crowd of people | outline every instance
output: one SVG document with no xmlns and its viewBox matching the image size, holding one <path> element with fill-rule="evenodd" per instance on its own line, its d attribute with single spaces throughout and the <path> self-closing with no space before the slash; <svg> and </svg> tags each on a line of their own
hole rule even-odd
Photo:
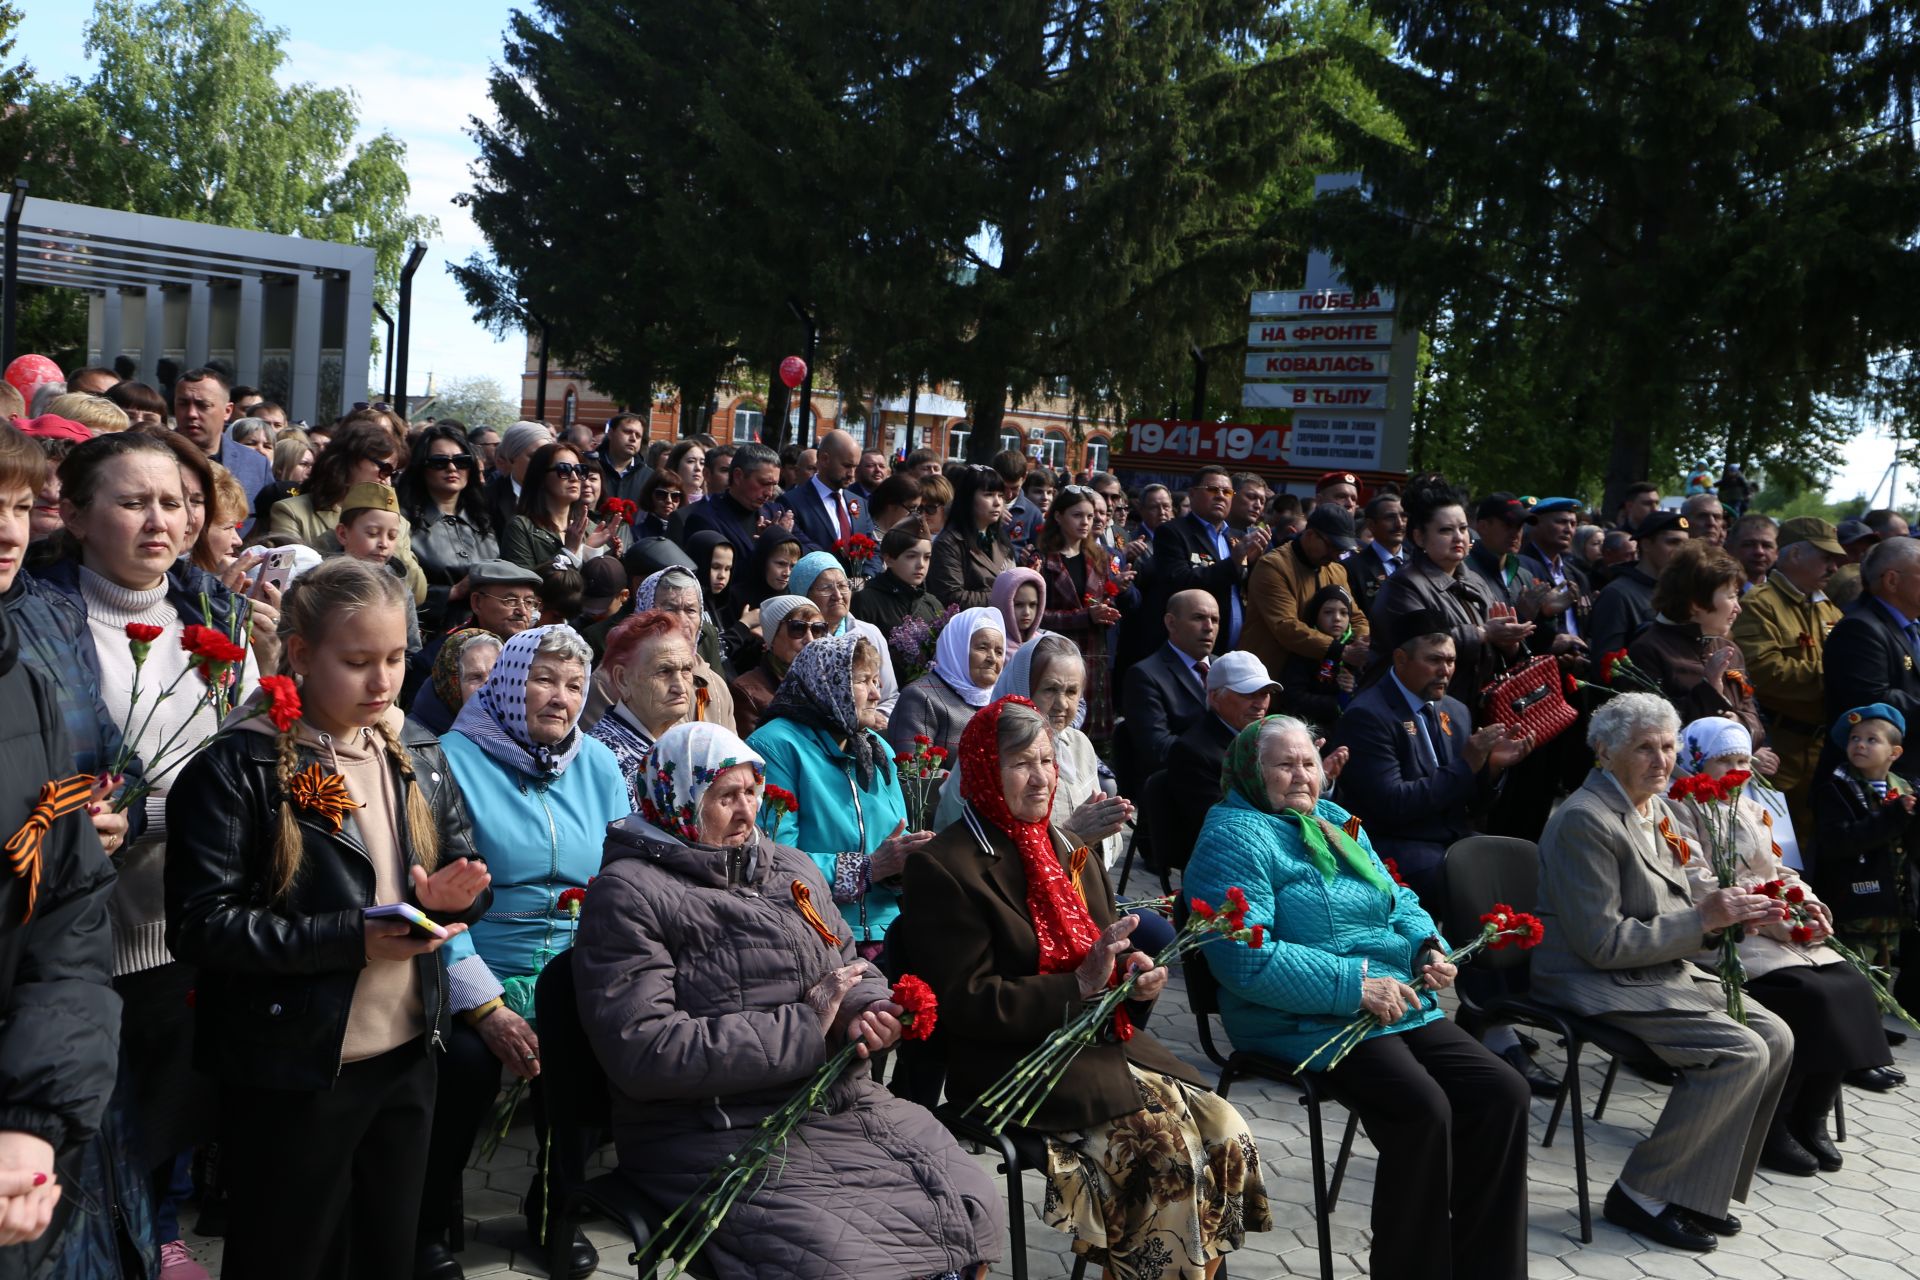
<svg viewBox="0 0 1920 1280">
<path fill-rule="evenodd" d="M 217 367 L 182 371 L 164 391 L 89 367 L 0 400 L 0 675 L 8 868 L 0 958 L 0 1276 L 205 1278 L 182 1221 L 222 1238 L 228 1279 L 458 1280 L 462 1170 L 523 1092 L 541 1150 L 522 1202 L 530 1235 L 545 1237 L 548 1189 L 584 1144 L 550 1144 L 537 989 L 558 964 L 613 1100 L 612 1147 L 637 1192 L 668 1214 L 843 1044 L 861 1052 L 703 1254 L 713 1275 L 981 1277 L 1003 1250 L 1002 1197 L 930 1109 L 971 1102 L 1086 1002 L 1133 974 L 1132 1033 L 1086 1048 L 1024 1128 L 1044 1157 L 1044 1219 L 1111 1276 L 1202 1280 L 1272 1221 L 1264 1156 L 1240 1113 L 1146 1028 L 1174 924 L 1115 885 L 1130 849 L 1162 883 L 1212 903 L 1240 890 L 1267 943 L 1205 948 L 1233 1044 L 1318 1073 L 1379 1150 L 1370 1273 L 1526 1275 L 1528 1101 L 1564 1088 L 1513 1027 L 1448 1015 L 1449 849 L 1478 832 L 1537 841 L 1544 940 L 1530 959 L 1534 995 L 1637 1038 L 1672 1095 L 1606 1195 L 1605 1217 L 1662 1245 L 1704 1252 L 1732 1232 L 1756 1170 L 1803 1178 L 1842 1168 L 1827 1125 L 1842 1088 L 1899 1088 L 1874 986 L 1830 945 L 1841 941 L 1893 975 L 1893 997 L 1915 1009 L 1914 757 L 1901 744 L 1920 699 L 1920 547 L 1896 513 L 1776 521 L 1702 485 L 1677 506 L 1641 483 L 1610 513 L 1570 497 L 1468 496 L 1436 474 L 1373 490 L 1331 471 L 1305 496 L 1211 465 L 1176 487 L 1054 471 L 1010 450 L 985 465 L 874 451 L 837 429 L 807 448 L 649 438 L 646 418 L 475 430 L 364 404 L 326 427 L 304 426 Z M 1726 834 L 1666 797 L 1676 779 L 1748 777 Z M 908 1044 L 887 982 L 913 973 L 939 998 L 935 1037 Z M 1744 966 L 1745 1019 L 1730 1017 L 1720 970 L 1732 936 Z M 1333 1066 L 1315 1049 L 1362 1013 L 1377 1025 Z M 1740 874 L 1724 884 L 1702 850 L 1733 840 Z M 579 1232 L 562 1250 L 577 1277 L 600 1262 Z"/>
</svg>

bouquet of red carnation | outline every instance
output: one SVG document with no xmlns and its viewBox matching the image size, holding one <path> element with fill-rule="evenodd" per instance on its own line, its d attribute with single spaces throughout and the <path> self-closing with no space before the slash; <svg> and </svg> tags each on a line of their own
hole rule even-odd
<svg viewBox="0 0 1920 1280">
<path fill-rule="evenodd" d="M 1025 1056 L 972 1104 L 968 1113 L 982 1113 L 989 1130 L 998 1135 L 1008 1124 L 1028 1125 L 1082 1050 L 1105 1038 L 1125 1041 L 1135 1033 L 1132 1021 L 1124 1006 L 1132 997 L 1140 971 L 1131 971 L 1121 980 L 1121 966 L 1117 963 L 1106 992 Z M 1233 886 L 1226 891 L 1226 904 L 1218 910 L 1198 898 L 1192 900 L 1189 917 L 1174 939 L 1154 957 L 1154 967 L 1162 967 L 1210 941 L 1222 938 L 1245 943 L 1256 950 L 1264 945 L 1266 926 L 1245 924 L 1247 903 L 1243 890 Z"/>
<path fill-rule="evenodd" d="M 616 520 L 624 524 L 632 524 L 638 516 L 638 507 L 634 501 L 617 497 L 607 497 L 601 504 L 597 517 L 601 522 Z"/>
<path fill-rule="evenodd" d="M 769 783 L 764 789 L 759 815 L 759 824 L 763 832 L 771 839 L 775 837 L 781 818 L 787 814 L 798 814 L 800 807 L 795 793 Z"/>
<path fill-rule="evenodd" d="M 931 738 L 924 735 L 915 735 L 913 751 L 896 754 L 895 760 L 906 805 L 908 829 L 914 832 L 927 830 L 929 820 L 937 806 L 937 797 L 950 772 L 946 765 L 949 752 L 943 747 L 933 745 Z"/>
<path fill-rule="evenodd" d="M 869 565 L 878 552 L 878 545 L 872 537 L 863 533 L 855 533 L 834 542 L 832 551 L 841 559 L 850 574 L 865 574 Z"/>
<path fill-rule="evenodd" d="M 814 1074 L 805 1086 L 777 1111 L 762 1120 L 750 1139 L 711 1173 L 696 1194 L 674 1211 L 661 1225 L 637 1260 L 642 1261 L 642 1274 L 648 1274 L 663 1261 L 669 1264 L 666 1280 L 681 1277 L 706 1241 L 714 1234 L 739 1198 L 762 1180 L 770 1159 L 811 1111 L 819 1105 L 855 1057 L 860 1040 L 852 1038 Z M 937 1001 L 929 985 L 913 975 L 904 975 L 892 986 L 891 999 L 901 1008 L 902 1041 L 924 1041 L 932 1034 L 937 1020 Z"/>
<path fill-rule="evenodd" d="M 181 646 L 190 656 L 188 667 L 149 700 L 137 725 L 124 735 L 123 744 L 104 776 L 114 778 L 123 777 L 135 754 L 135 743 L 144 737 L 159 705 L 175 695 L 189 672 L 197 674 L 203 683 L 194 700 L 211 708 L 222 721 L 231 709 L 231 697 L 247 650 L 219 629 L 203 625 L 188 625 L 182 631 Z M 226 725 L 204 739 L 185 742 L 200 707 L 194 707 L 165 741 L 143 759 L 145 777 L 122 790 L 112 803 L 113 812 L 122 812 L 151 791 L 152 783 L 190 755 L 233 731 Z M 275 675 L 260 678 L 254 710 L 268 715 L 278 731 L 284 732 L 302 715 L 298 688 L 291 677 Z M 129 722 L 142 703 L 141 675 L 153 644 L 165 632 L 163 627 L 132 622 L 124 627 L 135 666 L 130 692 Z"/>
<path fill-rule="evenodd" d="M 1717 881 L 1722 888 L 1736 885 L 1740 861 L 1736 847 L 1737 807 L 1750 772 L 1735 769 L 1716 779 L 1700 772 L 1674 781 L 1668 795 L 1669 802 L 1690 806 Z M 1744 935 L 1744 927 L 1733 926 L 1721 931 L 1719 976 L 1726 995 L 1729 1015 L 1744 1024 L 1744 967 L 1737 948 Z"/>
<path fill-rule="evenodd" d="M 1756 886 L 1752 892 L 1779 901 L 1787 910 L 1791 942 L 1799 946 L 1825 945 L 1831 948 L 1868 981 L 1874 992 L 1877 1005 L 1883 1013 L 1893 1015 L 1920 1032 L 1920 1024 L 1894 997 L 1888 984 L 1889 972 L 1872 964 L 1861 953 L 1832 934 L 1825 924 L 1813 915 L 1806 890 L 1799 884 L 1777 879 Z"/>
<path fill-rule="evenodd" d="M 1631 660 L 1625 647 L 1602 655 L 1599 667 L 1600 685 L 1609 686 L 1609 692 L 1638 691 L 1664 696 L 1657 681 Z M 1585 682 L 1581 682 L 1584 687 L 1597 687 Z"/>
<path fill-rule="evenodd" d="M 1531 913 L 1521 912 L 1504 903 L 1496 903 L 1489 912 L 1480 916 L 1481 930 L 1471 941 L 1447 954 L 1443 963 L 1461 965 L 1483 949 L 1502 950 L 1512 947 L 1531 949 L 1539 944 L 1545 934 L 1542 922 Z M 1375 1014 L 1366 1011 L 1312 1051 L 1299 1064 L 1299 1070 L 1306 1070 L 1324 1051 L 1333 1050 L 1325 1065 L 1313 1069 L 1331 1071 L 1374 1030 L 1384 1025 Z M 1416 980 L 1416 990 L 1425 985 L 1424 976 Z"/>
</svg>

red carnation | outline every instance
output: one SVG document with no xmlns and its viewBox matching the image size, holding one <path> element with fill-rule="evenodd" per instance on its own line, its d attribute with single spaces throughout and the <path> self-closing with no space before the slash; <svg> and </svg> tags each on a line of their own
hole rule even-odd
<svg viewBox="0 0 1920 1280">
<path fill-rule="evenodd" d="M 1565 686 L 1565 692 L 1567 696 L 1575 696 L 1578 692 L 1578 682 L 1571 674 L 1567 674 L 1564 678 Z"/>
<path fill-rule="evenodd" d="M 1784 896 L 1786 902 L 1797 905 L 1803 903 L 1806 899 L 1806 893 L 1803 887 L 1795 885 L 1785 889 Z"/>
<path fill-rule="evenodd" d="M 583 908 L 586 892 L 584 888 L 572 887 L 560 893 L 556 903 L 556 909 L 567 913 L 577 918 Z"/>
<path fill-rule="evenodd" d="M 297 684 L 290 676 L 273 675 L 260 678 L 260 686 L 267 698 L 265 710 L 277 730 L 284 734 L 301 715 L 302 707 Z"/>
<path fill-rule="evenodd" d="M 1393 881 L 1397 885 L 1405 887 L 1407 883 L 1401 875 L 1396 859 L 1390 857 L 1383 860 L 1386 867 Z"/>
<path fill-rule="evenodd" d="M 1127 1010 L 1123 1007 L 1115 1009 L 1113 1020 L 1113 1031 L 1117 1040 L 1121 1042 L 1130 1041 L 1133 1037 L 1135 1030 L 1134 1024 Z"/>
<path fill-rule="evenodd" d="M 932 746 L 932 740 L 929 736 L 923 735 L 915 735 L 913 739 L 914 743 L 920 746 Z"/>
<path fill-rule="evenodd" d="M 931 988 L 918 977 L 909 974 L 903 976 L 893 985 L 891 995 L 893 1002 L 901 1007 L 902 1040 L 926 1041 L 934 1031 L 937 1021 L 937 1000 Z"/>
<path fill-rule="evenodd" d="M 1263 945 L 1265 938 L 1265 927 L 1257 924 L 1251 928 L 1251 935 L 1248 940 L 1248 945 L 1253 949 L 1260 949 Z"/>
<path fill-rule="evenodd" d="M 246 651 L 216 628 L 191 624 L 184 629 L 181 640 L 182 648 L 203 666 L 223 666 L 244 661 Z"/>
<path fill-rule="evenodd" d="M 943 747 L 933 747 L 928 750 L 927 754 L 931 757 L 941 760 L 948 758 L 949 752 Z"/>
<path fill-rule="evenodd" d="M 1812 943 L 1814 935 L 1813 929 L 1805 925 L 1795 925 L 1790 930 L 1791 941 L 1799 945 L 1807 945 Z"/>
<path fill-rule="evenodd" d="M 1211 920 L 1215 918 L 1216 914 L 1213 908 L 1201 899 L 1195 898 L 1191 900 L 1192 913 L 1205 920 Z"/>
<path fill-rule="evenodd" d="M 1104 592 L 1108 599 L 1113 599 L 1118 597 L 1121 593 L 1120 589 L 1116 582 L 1109 580 L 1105 583 Z"/>
<path fill-rule="evenodd" d="M 149 644 L 160 637 L 164 632 L 164 628 L 156 625 L 135 623 L 128 623 L 124 629 L 126 634 L 130 640 L 138 644 Z"/>
</svg>

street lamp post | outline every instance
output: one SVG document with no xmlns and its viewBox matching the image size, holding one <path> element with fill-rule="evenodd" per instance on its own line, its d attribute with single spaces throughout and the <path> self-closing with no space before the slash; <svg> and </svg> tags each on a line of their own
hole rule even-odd
<svg viewBox="0 0 1920 1280">
<path fill-rule="evenodd" d="M 407 385 L 413 276 L 427 253 L 427 245 L 416 240 L 402 270 L 400 280 L 398 332 L 398 350 L 396 358 L 396 385 L 392 402 L 400 419 L 406 418 L 408 392 Z"/>
<path fill-rule="evenodd" d="M 811 395 L 817 333 L 814 320 L 808 311 L 796 300 L 790 298 L 788 304 L 790 309 L 802 325 L 805 338 L 805 349 L 803 358 L 806 364 L 806 372 L 799 389 L 801 404 L 795 440 L 798 446 L 804 448 L 813 444 L 811 428 Z"/>
</svg>

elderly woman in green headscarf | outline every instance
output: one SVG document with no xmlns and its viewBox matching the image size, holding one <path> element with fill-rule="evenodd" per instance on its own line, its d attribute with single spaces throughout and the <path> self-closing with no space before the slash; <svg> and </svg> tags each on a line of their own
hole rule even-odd
<svg viewBox="0 0 1920 1280">
<path fill-rule="evenodd" d="M 1445 1018 L 1434 995 L 1455 979 L 1445 944 L 1412 890 L 1395 884 L 1356 818 L 1320 795 L 1325 782 L 1310 728 L 1292 717 L 1271 715 L 1242 730 L 1230 748 L 1223 771 L 1224 798 L 1210 811 L 1182 881 L 1186 895 L 1218 903 L 1232 886 L 1245 891 L 1249 921 L 1272 921 L 1268 946 L 1212 945 L 1204 952 L 1221 986 L 1222 1019 L 1236 1046 L 1320 1072 L 1326 1090 L 1360 1117 L 1380 1154 L 1375 1186 L 1389 1190 L 1374 1202 L 1371 1275 L 1384 1280 L 1431 1274 L 1437 1255 L 1451 1260 L 1451 1274 L 1520 1280 L 1527 1274 L 1525 1147 L 1529 1086 L 1515 1070 Z M 1380 1025 L 1332 1070 L 1321 1045 L 1364 1012 Z"/>
</svg>

